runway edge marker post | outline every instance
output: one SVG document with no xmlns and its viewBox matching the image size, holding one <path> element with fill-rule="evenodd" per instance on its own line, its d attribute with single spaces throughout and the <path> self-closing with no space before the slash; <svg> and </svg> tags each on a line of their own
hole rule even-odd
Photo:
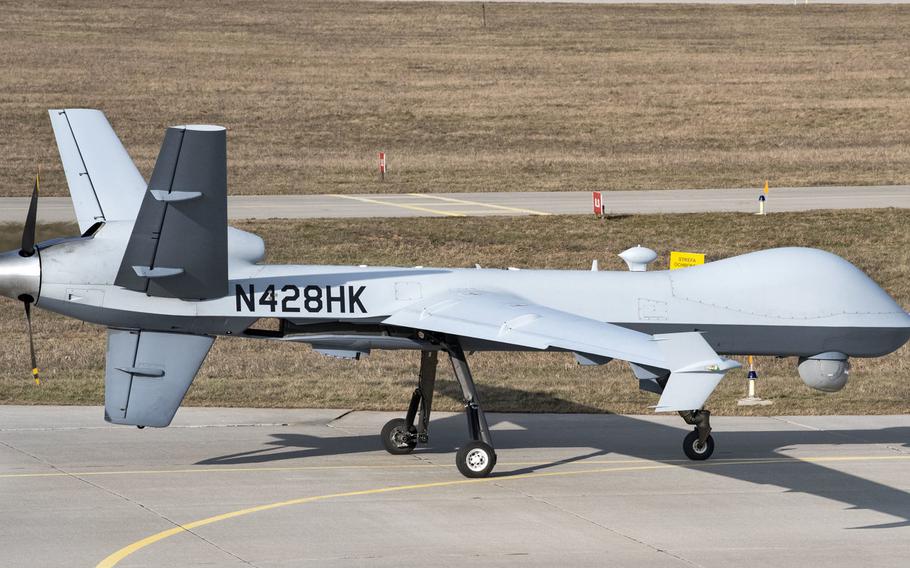
<svg viewBox="0 0 910 568">
<path fill-rule="evenodd" d="M 598 191 L 592 192 L 593 204 L 594 212 L 595 216 L 599 216 L 602 221 L 605 217 L 605 205 L 603 199 L 602 192 Z"/>
<path fill-rule="evenodd" d="M 766 203 L 769 193 L 769 183 L 766 179 L 763 190 L 758 199 L 759 203 L 759 210 L 758 215 L 765 215 L 765 207 Z"/>
<path fill-rule="evenodd" d="M 748 379 L 748 397 L 738 400 L 737 404 L 740 406 L 764 406 L 772 404 L 772 401 L 762 399 L 755 395 L 755 383 L 758 376 L 754 368 L 754 356 L 748 355 L 749 369 L 747 377 Z"/>
</svg>

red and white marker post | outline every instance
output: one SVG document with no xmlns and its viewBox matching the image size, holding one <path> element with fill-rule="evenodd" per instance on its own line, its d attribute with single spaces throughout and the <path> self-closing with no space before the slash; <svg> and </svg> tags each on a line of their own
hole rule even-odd
<svg viewBox="0 0 910 568">
<path fill-rule="evenodd" d="M 605 205 L 602 198 L 602 193 L 596 190 L 593 194 L 593 206 L 595 215 L 603 218 L 605 215 Z"/>
<path fill-rule="evenodd" d="M 385 152 L 379 152 L 379 161 L 380 181 L 384 181 L 386 170 L 386 163 Z"/>
</svg>

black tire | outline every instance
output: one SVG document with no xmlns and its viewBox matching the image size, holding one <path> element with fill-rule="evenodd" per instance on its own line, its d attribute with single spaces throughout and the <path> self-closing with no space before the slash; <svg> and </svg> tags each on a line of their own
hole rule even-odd
<svg viewBox="0 0 910 568">
<path fill-rule="evenodd" d="M 381 431 L 381 437 L 383 445 L 387 452 L 394 455 L 401 455 L 410 453 L 417 446 L 416 430 L 415 426 L 407 423 L 405 419 L 400 418 L 392 420 L 385 424 Z"/>
<path fill-rule="evenodd" d="M 472 478 L 483 478 L 489 476 L 496 464 L 497 458 L 496 454 L 492 447 L 481 441 L 474 441 L 465 445 L 458 450 L 456 454 L 456 464 L 458 469 L 465 477 Z"/>
<path fill-rule="evenodd" d="M 702 447 L 698 445 L 698 435 L 697 431 L 692 431 L 684 438 L 683 447 L 685 455 L 691 460 L 700 461 L 707 460 L 713 453 L 715 444 L 712 436 L 709 434 L 705 443 Z"/>
</svg>

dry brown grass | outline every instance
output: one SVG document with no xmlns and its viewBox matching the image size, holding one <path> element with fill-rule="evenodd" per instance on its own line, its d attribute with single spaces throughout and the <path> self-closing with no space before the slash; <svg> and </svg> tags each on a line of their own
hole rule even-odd
<svg viewBox="0 0 910 568">
<path fill-rule="evenodd" d="M 553 268 L 585 267 L 596 257 L 605 269 L 625 269 L 615 253 L 639 242 L 654 247 L 661 255 L 657 267 L 664 267 L 668 250 L 706 251 L 710 260 L 770 246 L 798 245 L 820 247 L 842 255 L 864 269 L 904 306 L 910 305 L 910 230 L 910 210 L 882 210 L 776 214 L 765 217 L 741 214 L 662 215 L 614 217 L 603 223 L 588 217 L 477 218 L 267 221 L 242 223 L 240 227 L 260 233 L 267 241 L 270 262 L 284 262 L 471 266 L 476 262 L 492 267 L 510 265 Z M 418 356 L 410 352 L 378 352 L 359 362 L 329 360 L 304 346 L 220 338 L 186 399 L 189 405 L 364 408 L 371 409 L 403 408 L 413 388 Z M 646 413 L 656 397 L 640 392 L 627 367 L 617 361 L 600 368 L 579 368 L 569 354 L 485 354 L 471 358 L 481 392 L 490 410 Z M 0 403 L 100 404 L 103 394 L 104 330 L 38 310 L 35 321 L 39 353 L 46 380 L 39 389 L 30 382 L 21 306 L 5 299 L 0 305 Z M 774 406 L 754 409 L 736 407 L 736 400 L 744 395 L 745 372 L 732 371 L 708 403 L 721 414 L 910 413 L 910 347 L 906 346 L 896 353 L 880 359 L 855 360 L 853 378 L 842 392 L 828 396 L 805 387 L 796 376 L 794 360 L 758 359 L 759 395 L 776 400 Z M 440 385 L 439 409 L 458 409 L 458 391 L 447 369 Z M 18 240 L 19 227 L 0 227 L 0 249 L 13 248 Z M 59 226 L 42 231 L 45 237 L 68 228 Z"/>
<path fill-rule="evenodd" d="M 144 172 L 149 174 L 166 125 L 190 122 L 218 122 L 230 128 L 230 185 L 232 193 L 301 193 L 603 189 L 754 186 L 769 178 L 776 185 L 908 183 L 910 74 L 909 6 L 687 6 L 487 5 L 487 28 L 481 28 L 480 7 L 471 3 L 198 2 L 176 5 L 160 0 L 123 2 L 15 3 L 4 6 L 0 37 L 0 195 L 26 195 L 36 163 L 43 163 L 49 192 L 66 192 L 45 109 L 67 105 L 103 108 Z M 387 150 L 391 172 L 386 184 L 376 182 L 376 151 Z"/>
</svg>

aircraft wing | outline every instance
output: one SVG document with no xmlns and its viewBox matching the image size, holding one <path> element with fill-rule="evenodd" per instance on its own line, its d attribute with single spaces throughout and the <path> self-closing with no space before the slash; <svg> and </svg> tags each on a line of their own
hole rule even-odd
<svg viewBox="0 0 910 568">
<path fill-rule="evenodd" d="M 214 342 L 214 337 L 138 330 L 123 330 L 109 329 L 105 377 L 105 420 L 117 424 L 160 427 L 168 426 Z"/>
<path fill-rule="evenodd" d="M 553 348 L 618 359 L 670 371 L 669 379 L 657 407 L 656 411 L 699 410 L 727 370 L 740 366 L 736 362 L 719 357 L 698 332 L 651 335 L 531 303 L 509 294 L 470 290 L 462 290 L 413 304 L 385 319 L 386 324 L 544 350 Z"/>
<path fill-rule="evenodd" d="M 413 304 L 386 319 L 386 324 L 432 331 L 537 349 L 556 348 L 638 362 L 642 364 L 661 367 L 664 361 L 659 349 L 649 335 L 609 324 L 529 303 L 513 295 L 465 290 L 447 296 Z"/>
<path fill-rule="evenodd" d="M 98 221 L 133 220 L 137 214 L 147 184 L 101 111 L 86 109 L 51 109 L 49 114 L 80 230 L 84 232 Z"/>
</svg>

